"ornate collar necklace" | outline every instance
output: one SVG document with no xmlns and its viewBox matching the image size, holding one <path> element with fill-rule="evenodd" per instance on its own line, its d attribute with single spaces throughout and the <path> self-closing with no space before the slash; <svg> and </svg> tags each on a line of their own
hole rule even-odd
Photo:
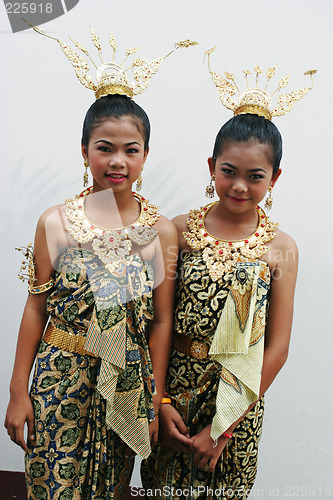
<svg viewBox="0 0 333 500">
<path fill-rule="evenodd" d="M 126 235 L 130 235 L 133 231 L 142 226 L 149 227 L 153 226 L 157 221 L 159 217 L 158 211 L 158 207 L 136 193 L 133 193 L 134 198 L 140 203 L 140 213 L 138 219 L 133 223 L 125 227 L 114 229 L 106 229 L 92 223 L 86 216 L 84 209 L 85 200 L 88 194 L 93 190 L 91 186 L 79 195 L 65 201 L 66 206 L 65 211 L 67 217 L 73 224 L 66 226 L 67 231 L 72 235 L 74 239 L 80 243 L 86 243 L 97 237 L 101 237 L 106 234 L 115 233 Z"/>
<path fill-rule="evenodd" d="M 270 249 L 264 244 L 273 239 L 279 223 L 271 222 L 261 207 L 257 206 L 258 224 L 256 231 L 245 239 L 232 241 L 224 240 L 215 237 L 208 232 L 205 227 L 205 218 L 210 209 L 218 202 L 214 202 L 199 209 L 190 210 L 187 222 L 190 231 L 183 234 L 189 246 L 194 250 L 199 250 L 203 249 L 203 257 L 213 281 L 220 279 L 222 275 L 230 270 L 240 258 L 258 259 Z"/>
<path fill-rule="evenodd" d="M 108 270 L 112 273 L 119 264 L 119 262 L 124 260 L 131 252 L 133 242 L 141 246 L 146 245 L 152 241 L 157 235 L 157 231 L 151 227 L 156 223 L 159 217 L 157 206 L 152 204 L 140 195 L 133 193 L 134 197 L 140 204 L 140 213 L 138 219 L 133 223 L 125 227 L 114 229 L 106 229 L 92 223 L 86 216 L 84 209 L 84 204 L 86 196 L 91 192 L 92 186 L 84 191 L 79 195 L 65 201 L 66 206 L 65 211 L 67 218 L 73 223 L 65 227 L 66 229 L 76 241 L 82 244 L 92 241 L 92 245 L 93 249 Z"/>
</svg>

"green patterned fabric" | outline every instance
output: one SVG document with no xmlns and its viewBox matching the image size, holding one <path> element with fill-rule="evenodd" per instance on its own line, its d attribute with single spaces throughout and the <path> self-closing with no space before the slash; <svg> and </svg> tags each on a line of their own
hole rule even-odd
<svg viewBox="0 0 333 500">
<path fill-rule="evenodd" d="M 162 442 L 155 448 L 147 460 L 143 461 L 141 468 L 142 482 L 149 498 L 152 489 L 156 498 L 161 498 L 194 500 L 198 498 L 213 500 L 240 499 L 244 500 L 249 494 L 256 476 L 258 447 L 261 434 L 263 415 L 263 400 L 260 400 L 237 427 L 232 438 L 228 442 L 215 468 L 214 473 L 199 469 L 193 462 L 192 456 L 172 450 Z M 175 319 L 175 331 L 210 346 L 231 288 L 239 278 L 243 280 L 239 284 L 245 286 L 243 274 L 238 271 L 257 265 L 258 261 L 243 261 L 226 273 L 217 281 L 212 280 L 200 251 L 187 253 L 180 264 L 177 291 Z M 167 377 L 166 388 L 174 406 L 180 414 L 188 427 L 190 435 L 195 435 L 212 422 L 216 412 L 216 398 L 221 383 L 234 388 L 235 394 L 239 389 L 238 381 L 216 361 L 211 359 L 200 360 L 176 350 L 172 349 Z M 267 266 L 265 262 L 260 262 L 264 271 Z M 266 300 L 262 295 L 258 302 Z"/>
<path fill-rule="evenodd" d="M 107 401 L 97 389 L 102 362 L 99 357 L 70 353 L 49 345 L 42 340 L 38 351 L 31 392 L 36 424 L 36 442 L 29 444 L 29 450 L 25 457 L 28 499 L 120 499 L 126 491 L 131 475 L 135 454 L 127 445 L 124 439 L 107 424 Z M 132 279 L 132 283 L 139 282 L 144 294 L 128 294 L 128 287 L 123 273 L 115 272 L 111 275 L 92 251 L 69 247 L 60 257 L 55 276 L 55 287 L 48 299 L 47 308 L 51 324 L 73 334 L 84 334 L 97 316 L 100 332 L 109 331 L 117 322 L 120 314 L 124 328 L 125 350 L 125 362 L 116 379 L 113 403 L 121 401 L 129 395 L 137 401 L 135 414 L 131 415 L 132 421 L 147 429 L 150 421 L 154 418 L 152 398 L 155 389 L 151 364 L 144 332 L 145 323 L 153 317 L 152 302 L 152 270 L 142 262 L 138 255 L 130 255 L 126 265 L 127 279 Z M 122 408 L 116 413 L 126 419 L 126 408 Z M 112 336 L 108 340 L 109 351 L 112 346 Z"/>
</svg>

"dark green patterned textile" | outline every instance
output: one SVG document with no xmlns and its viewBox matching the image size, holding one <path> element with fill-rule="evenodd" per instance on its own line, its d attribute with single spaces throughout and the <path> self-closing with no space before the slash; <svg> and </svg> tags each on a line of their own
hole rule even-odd
<svg viewBox="0 0 333 500">
<path fill-rule="evenodd" d="M 36 442 L 29 444 L 29 450 L 25 457 L 28 500 L 78 500 L 121 499 L 125 493 L 130 480 L 135 454 L 120 436 L 106 424 L 106 401 L 96 389 L 101 367 L 101 358 L 67 352 L 48 344 L 42 340 L 38 351 L 31 393 L 35 417 Z M 48 298 L 47 308 L 51 324 L 72 334 L 84 334 L 91 323 L 93 315 L 97 317 L 99 326 L 102 332 L 116 323 L 119 316 L 114 297 L 123 297 L 121 314 L 124 321 L 125 333 L 126 361 L 124 369 L 117 375 L 114 400 L 120 401 L 128 394 L 135 396 L 137 412 L 130 417 L 147 429 L 150 421 L 154 418 L 152 396 L 155 388 L 148 348 L 144 332 L 144 324 L 153 317 L 152 300 L 152 271 L 143 263 L 138 255 L 131 255 L 127 265 L 127 279 L 132 278 L 132 291 L 138 278 L 144 285 L 144 295 L 138 295 L 131 301 L 127 295 L 128 286 L 116 272 L 111 275 L 93 252 L 85 249 L 69 248 L 60 257 L 55 276 L 55 288 Z"/>
<path fill-rule="evenodd" d="M 264 403 L 262 398 L 234 430 L 234 435 L 228 442 L 217 464 L 213 473 L 200 469 L 194 464 L 192 455 L 178 452 L 167 447 L 164 442 L 160 442 L 147 459 L 142 462 L 141 473 L 143 486 L 146 490 L 146 498 L 152 498 L 174 500 L 195 500 L 199 498 L 208 500 L 247 499 L 254 482 L 257 468 L 258 445 L 261 435 Z M 180 264 L 177 291 L 174 329 L 180 335 L 184 333 L 191 338 L 210 346 L 220 317 L 228 296 L 231 284 L 236 279 L 237 267 L 233 268 L 216 281 L 211 279 L 201 251 L 186 253 Z M 225 377 L 222 366 L 216 361 L 209 359 L 200 360 L 176 350 L 172 349 L 167 377 L 166 388 L 174 406 L 182 417 L 189 430 L 189 434 L 193 436 L 211 423 L 216 411 L 216 398 L 221 379 Z M 241 264 L 251 266 L 251 262 Z"/>
</svg>

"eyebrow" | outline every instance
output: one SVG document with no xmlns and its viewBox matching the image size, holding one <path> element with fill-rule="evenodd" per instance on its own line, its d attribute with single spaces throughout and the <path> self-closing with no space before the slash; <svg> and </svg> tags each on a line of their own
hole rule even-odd
<svg viewBox="0 0 333 500">
<path fill-rule="evenodd" d="M 114 145 L 113 143 L 107 140 L 102 139 L 97 141 L 93 144 L 97 144 L 101 142 L 105 143 L 112 146 Z M 141 145 L 140 143 L 136 141 L 131 141 L 133 142 L 126 143 L 125 146 L 129 146 L 135 144 L 136 144 L 140 146 Z"/>
<path fill-rule="evenodd" d="M 238 170 L 236 169 L 238 168 L 233 165 L 227 162 L 223 162 L 221 165 L 221 166 L 225 165 L 235 170 Z M 248 170 L 251 172 L 256 172 L 261 171 L 267 173 L 267 171 L 262 168 L 256 168 Z"/>
</svg>

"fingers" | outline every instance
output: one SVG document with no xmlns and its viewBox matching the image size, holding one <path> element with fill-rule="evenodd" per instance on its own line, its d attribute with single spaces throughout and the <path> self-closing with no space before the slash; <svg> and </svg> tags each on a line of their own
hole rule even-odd
<svg viewBox="0 0 333 500">
<path fill-rule="evenodd" d="M 34 414 L 27 416 L 28 435 L 28 438 L 30 442 L 34 443 L 35 441 L 35 427 Z"/>
<path fill-rule="evenodd" d="M 5 426 L 7 429 L 7 433 L 12 441 L 19 446 L 26 452 L 28 451 L 27 445 L 24 439 L 24 424 L 20 425 L 16 423 L 10 424 L 6 418 L 5 422 Z"/>
</svg>

